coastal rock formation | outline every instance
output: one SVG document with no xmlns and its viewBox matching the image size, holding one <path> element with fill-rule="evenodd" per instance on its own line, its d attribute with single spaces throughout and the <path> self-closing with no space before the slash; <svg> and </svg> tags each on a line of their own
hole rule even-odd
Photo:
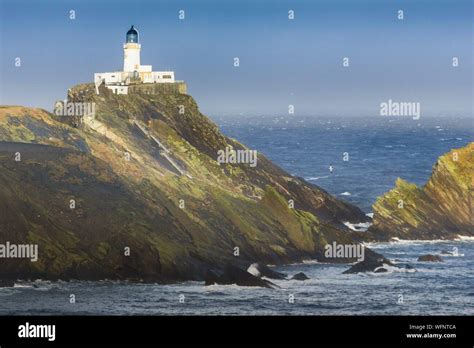
<svg viewBox="0 0 474 348">
<path fill-rule="evenodd" d="M 354 264 L 347 270 L 342 273 L 345 274 L 349 274 L 365 272 L 386 272 L 386 266 L 394 266 L 394 264 L 389 260 L 385 258 L 380 255 L 370 253 L 365 256 L 364 260 Z"/>
<path fill-rule="evenodd" d="M 435 255 L 427 254 L 428 255 L 423 255 L 418 258 L 418 261 L 425 262 L 443 262 L 443 260 L 439 255 Z"/>
<path fill-rule="evenodd" d="M 210 270 L 206 273 L 204 281 L 206 286 L 217 284 L 224 285 L 228 285 L 235 284 L 241 286 L 261 287 L 268 288 L 272 288 L 276 287 L 276 285 L 264 279 L 259 278 L 246 271 L 239 268 L 230 264 L 229 264 L 222 270 Z"/>
<path fill-rule="evenodd" d="M 257 277 L 265 277 L 271 279 L 280 279 L 278 280 L 286 279 L 287 275 L 279 272 L 274 271 L 267 266 L 263 264 L 259 263 L 252 263 L 247 270 L 247 271 Z"/>
<path fill-rule="evenodd" d="M 221 134 L 216 125 L 199 112 L 196 102 L 188 95 L 170 91 L 140 90 L 128 95 L 116 95 L 102 86 L 97 96 L 93 83 L 74 87 L 68 91 L 68 103 L 94 103 L 95 116 L 59 116 L 42 110 L 16 106 L 0 108 L 0 242 L 38 244 L 39 254 L 37 263 L 24 259 L 0 259 L 0 278 L 87 279 L 130 279 L 166 282 L 192 279 L 203 281 L 208 270 L 230 263 L 240 266 L 258 262 L 262 264 L 282 264 L 311 258 L 323 261 L 349 262 L 354 260 L 326 260 L 323 246 L 330 243 L 353 243 L 342 223 L 366 221 L 368 217 L 358 208 L 333 197 L 323 190 L 289 174 L 258 153 L 257 165 L 252 167 L 244 163 L 220 163 L 216 162 L 218 151 L 231 147 L 236 150 L 250 150 L 242 144 Z"/>
<path fill-rule="evenodd" d="M 5 287 L 13 287 L 15 283 L 14 282 L 13 280 L 7 279 L 0 279 L 0 288 Z"/>
<path fill-rule="evenodd" d="M 300 272 L 296 274 L 290 279 L 294 280 L 298 280 L 302 281 L 310 279 L 305 273 L 301 272 Z"/>
<path fill-rule="evenodd" d="M 373 207 L 373 224 L 367 232 L 367 239 L 378 240 L 388 240 L 395 237 L 401 239 L 454 239 L 459 235 L 474 236 L 474 192 L 473 188 L 474 178 L 474 142 L 460 149 L 454 149 L 440 157 L 434 167 L 431 177 L 426 185 L 421 188 L 402 179 L 398 178 L 393 189 L 377 199 Z"/>
<path fill-rule="evenodd" d="M 389 271 L 385 268 L 383 267 L 379 267 L 375 269 L 374 272 L 375 273 L 385 273 Z"/>
</svg>

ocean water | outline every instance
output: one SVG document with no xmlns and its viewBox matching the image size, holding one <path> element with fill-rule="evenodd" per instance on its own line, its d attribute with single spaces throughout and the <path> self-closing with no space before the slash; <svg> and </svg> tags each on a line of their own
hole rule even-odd
<svg viewBox="0 0 474 348">
<path fill-rule="evenodd" d="M 286 116 L 283 117 L 260 117 L 216 118 L 216 122 L 225 134 L 262 153 L 293 175 L 299 176 L 344 200 L 357 205 L 367 213 L 371 212 L 371 207 L 377 197 L 391 189 L 397 176 L 419 185 L 424 185 L 429 178 L 437 158 L 451 149 L 461 147 L 474 140 L 474 118 L 423 118 L 419 120 L 403 117 L 369 117 L 308 117 Z M 344 153 L 348 153 L 348 161 L 344 161 Z M 332 165 L 333 169 L 332 174 L 328 167 Z"/>
<path fill-rule="evenodd" d="M 30 314 L 47 315 L 58 314 L 115 315 L 134 314 L 157 315 L 409 315 L 474 314 L 474 238 L 462 238 L 454 241 L 402 241 L 387 243 L 373 243 L 368 246 L 395 262 L 411 264 L 417 271 L 406 271 L 391 267 L 387 273 L 342 275 L 349 266 L 318 263 L 309 260 L 305 263 L 282 266 L 275 269 L 292 275 L 302 271 L 312 279 L 305 281 L 277 280 L 278 289 L 266 289 L 217 285 L 206 287 L 200 282 L 186 282 L 172 285 L 138 284 L 105 281 L 99 282 L 50 282 L 39 280 L 32 282 L 18 282 L 12 288 L 0 288 L 0 314 L 26 315 Z M 400 177 L 420 185 L 426 183 L 437 157 L 453 148 L 463 146 L 474 139 L 473 120 L 447 118 L 419 120 L 403 119 L 271 117 L 237 118 L 214 119 L 224 133 L 261 152 L 292 174 L 299 176 L 352 203 L 357 204 L 368 214 L 377 196 L 392 188 L 396 178 Z M 441 254 L 443 250 L 457 251 L 457 256 L 443 256 L 444 263 L 417 262 L 418 256 L 425 254 Z M 75 294 L 76 303 L 70 304 L 70 294 Z M 343 161 L 344 152 L 349 153 L 349 161 Z M 289 295 L 294 296 L 294 302 L 290 304 Z M 184 303 L 180 303 L 180 295 L 184 295 Z M 333 172 L 329 173 L 329 165 L 333 165 Z"/>
<path fill-rule="evenodd" d="M 396 262 L 409 263 L 417 270 L 408 272 L 393 268 L 388 273 L 342 274 L 348 265 L 336 265 L 311 262 L 277 267 L 277 270 L 291 275 L 302 271 L 312 279 L 304 281 L 286 280 L 272 281 L 281 287 L 277 289 L 266 289 L 247 287 L 216 285 L 206 287 L 200 282 L 187 282 L 173 285 L 135 284 L 120 282 L 49 282 L 45 281 L 19 282 L 12 288 L 0 288 L 0 315 L 31 315 L 77 314 L 88 315 L 129 315 L 133 314 L 154 315 L 381 315 L 474 315 L 474 240 L 455 241 L 378 243 L 369 246 Z M 417 256 L 428 253 L 437 254 L 457 247 L 458 256 L 442 256 L 445 262 L 441 263 L 417 262 Z M 69 303 L 71 293 L 75 295 L 76 303 Z M 289 302 L 290 295 L 294 295 L 294 303 Z M 184 295 L 184 303 L 180 303 L 180 295 Z"/>
</svg>

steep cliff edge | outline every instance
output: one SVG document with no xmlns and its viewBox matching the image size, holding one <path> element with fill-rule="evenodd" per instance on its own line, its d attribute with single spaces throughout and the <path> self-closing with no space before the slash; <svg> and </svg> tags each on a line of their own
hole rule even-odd
<svg viewBox="0 0 474 348">
<path fill-rule="evenodd" d="M 43 110 L 20 107 L 0 107 L 0 242 L 37 243 L 39 248 L 38 262 L 15 259 L 0 259 L 0 277 L 17 278 L 143 279 L 158 281 L 171 281 L 189 279 L 203 279 L 206 271 L 229 262 L 245 266 L 255 262 L 278 264 L 313 258 L 324 260 L 324 245 L 334 242 L 353 243 L 343 221 L 360 222 L 368 219 L 358 208 L 332 197 L 323 190 L 290 175 L 259 154 L 256 167 L 234 163 L 218 164 L 217 151 L 230 147 L 245 150 L 245 146 L 221 134 L 216 126 L 200 112 L 192 97 L 178 93 L 147 93 L 146 89 L 139 93 L 127 95 L 116 95 L 101 87 L 99 96 L 91 83 L 74 87 L 68 91 L 68 103 L 95 103 L 95 117 L 57 116 Z M 22 154 L 20 162 L 14 159 L 16 153 Z"/>
<path fill-rule="evenodd" d="M 474 142 L 460 149 L 454 149 L 440 157 L 435 165 L 430 179 L 424 187 L 420 188 L 401 179 L 397 179 L 395 186 L 392 190 L 377 199 L 373 207 L 374 216 L 373 223 L 368 232 L 367 238 L 378 240 L 388 240 L 394 237 L 402 239 L 453 239 L 459 235 L 474 236 L 474 193 L 473 189 L 474 179 Z"/>
</svg>

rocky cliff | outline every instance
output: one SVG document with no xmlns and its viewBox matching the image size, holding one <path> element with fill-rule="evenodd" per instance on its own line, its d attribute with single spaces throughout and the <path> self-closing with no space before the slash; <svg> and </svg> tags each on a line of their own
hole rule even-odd
<svg viewBox="0 0 474 348">
<path fill-rule="evenodd" d="M 473 189 L 474 179 L 474 142 L 460 149 L 454 149 L 440 157 L 433 169 L 431 177 L 426 185 L 421 188 L 402 179 L 397 179 L 394 188 L 383 196 L 379 197 L 373 207 L 374 216 L 373 223 L 368 233 L 369 238 L 377 240 L 387 240 L 394 237 L 402 239 L 450 239 L 455 238 L 459 235 L 474 236 L 474 193 Z"/>
<path fill-rule="evenodd" d="M 0 259 L 0 278 L 18 278 L 143 279 L 155 281 L 172 281 L 188 279 L 202 279 L 209 268 L 230 263 L 248 265 L 254 262 L 278 264 L 312 258 L 324 260 L 324 246 L 330 242 L 352 243 L 343 221 L 360 222 L 368 219 L 358 208 L 336 199 L 318 187 L 290 175 L 259 153 L 256 168 L 245 164 L 219 164 L 216 160 L 218 151 L 230 147 L 236 150 L 245 150 L 246 146 L 221 134 L 216 125 L 200 113 L 192 96 L 178 93 L 150 93 L 146 89 L 130 95 L 116 95 L 101 87 L 99 96 L 91 83 L 74 87 L 68 91 L 68 103 L 95 103 L 95 117 L 57 116 L 43 110 L 20 107 L 0 107 L 0 242 L 35 243 L 39 248 L 38 262 L 16 259 Z"/>
</svg>

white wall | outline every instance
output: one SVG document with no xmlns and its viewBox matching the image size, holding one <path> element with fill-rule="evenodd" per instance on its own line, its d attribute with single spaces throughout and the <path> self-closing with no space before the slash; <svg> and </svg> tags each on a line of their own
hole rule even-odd
<svg viewBox="0 0 474 348">
<path fill-rule="evenodd" d="M 151 82 L 162 83 L 170 82 L 174 82 L 175 80 L 173 71 L 162 71 L 160 72 L 153 72 L 153 77 Z"/>
<path fill-rule="evenodd" d="M 115 94 L 128 94 L 128 86 L 120 86 L 122 85 L 116 86 L 112 85 L 110 86 L 105 86 L 109 89 Z"/>
<path fill-rule="evenodd" d="M 127 43 L 123 45 L 124 51 L 124 65 L 123 70 L 124 72 L 128 72 L 139 71 L 140 69 L 140 53 L 141 45 L 136 43 Z"/>
<path fill-rule="evenodd" d="M 94 82 L 97 82 L 104 79 L 106 84 L 115 83 L 119 83 L 123 81 L 122 72 L 107 72 L 103 73 L 95 73 L 94 76 Z"/>
</svg>

